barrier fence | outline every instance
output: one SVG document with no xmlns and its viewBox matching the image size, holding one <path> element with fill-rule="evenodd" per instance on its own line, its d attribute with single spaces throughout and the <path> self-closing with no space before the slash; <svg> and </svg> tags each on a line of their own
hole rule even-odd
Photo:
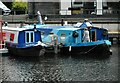
<svg viewBox="0 0 120 83">
<path fill-rule="evenodd" d="M 2 30 L 2 25 L 3 21 L 0 21 L 0 49 L 1 49 L 5 48 L 4 37 L 3 38 L 4 34 Z"/>
<path fill-rule="evenodd" d="M 2 35 L 2 21 L 0 21 L 0 49 L 2 49 L 3 38 Z"/>
</svg>

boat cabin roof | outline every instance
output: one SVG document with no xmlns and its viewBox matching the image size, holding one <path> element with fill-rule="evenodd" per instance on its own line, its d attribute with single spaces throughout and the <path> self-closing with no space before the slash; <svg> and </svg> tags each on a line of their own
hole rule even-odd
<svg viewBox="0 0 120 83">
<path fill-rule="evenodd" d="M 81 30 L 78 28 L 61 28 L 56 30 L 63 30 L 68 31 L 72 31 Z"/>
<path fill-rule="evenodd" d="M 7 30 L 14 31 L 23 31 L 32 29 L 34 28 L 21 28 L 9 27 L 2 27 L 3 30 Z"/>
<path fill-rule="evenodd" d="M 36 28 L 38 29 L 42 28 L 40 29 L 52 29 L 65 28 L 69 27 L 74 28 L 74 26 L 58 26 L 52 25 L 48 25 L 42 24 L 44 25 L 40 24 L 36 24 Z M 24 28 L 34 28 L 34 24 L 30 25 L 28 25 L 21 27 Z"/>
</svg>

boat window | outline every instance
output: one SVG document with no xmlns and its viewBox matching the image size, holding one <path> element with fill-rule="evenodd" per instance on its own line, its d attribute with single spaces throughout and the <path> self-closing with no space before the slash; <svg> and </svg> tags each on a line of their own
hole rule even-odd
<svg viewBox="0 0 120 83">
<path fill-rule="evenodd" d="M 66 36 L 66 34 L 62 33 L 61 36 Z"/>
<path fill-rule="evenodd" d="M 33 33 L 31 33 L 31 42 L 33 42 Z"/>
<path fill-rule="evenodd" d="M 27 35 L 27 39 L 26 37 L 28 43 L 29 41 L 29 33 L 25 34 Z"/>
<path fill-rule="evenodd" d="M 65 43 L 66 35 L 67 34 L 62 33 L 60 39 L 61 42 L 60 43 L 64 44 Z"/>
<path fill-rule="evenodd" d="M 66 34 L 61 34 L 61 38 L 65 38 L 66 36 Z"/>
<path fill-rule="evenodd" d="M 10 41 L 13 41 L 14 39 L 14 34 L 12 32 L 10 35 Z"/>
<path fill-rule="evenodd" d="M 30 43 L 34 42 L 34 32 L 32 31 L 26 31 L 26 43 Z"/>
</svg>

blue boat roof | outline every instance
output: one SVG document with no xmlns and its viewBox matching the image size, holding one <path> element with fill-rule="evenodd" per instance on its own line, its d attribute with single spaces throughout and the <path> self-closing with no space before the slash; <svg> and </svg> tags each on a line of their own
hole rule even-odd
<svg viewBox="0 0 120 83">
<path fill-rule="evenodd" d="M 72 26 L 58 26 L 52 25 L 40 24 L 36 24 L 36 29 L 59 29 L 63 30 L 61 29 L 65 30 L 70 30 L 68 29 L 72 30 L 73 30 L 73 28 L 76 28 L 83 29 L 88 27 L 97 28 L 99 27 L 94 27 L 91 22 L 86 22 L 80 23 L 79 21 L 76 25 Z M 30 29 L 34 28 L 34 24 L 30 25 L 28 25 L 21 27 L 24 28 L 28 28 L 26 29 L 32 28 Z M 101 29 L 106 29 L 104 28 L 98 28 Z M 66 29 L 64 29 L 64 28 L 65 28 Z M 71 28 L 72 28 L 72 29 L 71 29 Z"/>
<path fill-rule="evenodd" d="M 72 31 L 79 30 L 79 28 L 61 28 L 56 30 L 61 30 Z"/>
<path fill-rule="evenodd" d="M 36 24 L 36 28 L 45 27 L 49 25 L 41 24 Z M 21 28 L 34 28 L 34 24 L 30 25 L 26 25 Z"/>
<path fill-rule="evenodd" d="M 36 24 L 36 28 L 49 29 L 55 29 L 64 28 L 68 28 L 69 27 L 74 28 L 74 26 L 60 26 L 50 25 L 40 24 Z M 34 24 L 30 25 L 28 25 L 21 27 L 24 28 L 34 28 Z"/>
</svg>

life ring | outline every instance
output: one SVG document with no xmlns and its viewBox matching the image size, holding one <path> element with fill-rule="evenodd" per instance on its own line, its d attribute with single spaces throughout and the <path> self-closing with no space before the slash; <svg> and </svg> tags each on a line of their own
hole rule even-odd
<svg viewBox="0 0 120 83">
<path fill-rule="evenodd" d="M 72 36 L 75 38 L 79 36 L 79 34 L 77 32 L 73 32 Z"/>
</svg>

